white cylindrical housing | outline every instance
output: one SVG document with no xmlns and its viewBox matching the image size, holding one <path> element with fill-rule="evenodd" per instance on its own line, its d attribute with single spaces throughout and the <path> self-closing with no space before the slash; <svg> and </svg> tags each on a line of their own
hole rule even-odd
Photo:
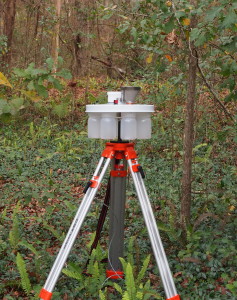
<svg viewBox="0 0 237 300">
<path fill-rule="evenodd" d="M 137 113 L 137 138 L 140 139 L 150 139 L 151 137 L 151 114 L 149 113 L 140 112 L 142 113 Z"/>
<path fill-rule="evenodd" d="M 131 105 L 123 103 L 120 103 L 120 105 L 116 105 L 113 103 L 108 103 L 106 104 L 92 104 L 86 106 L 86 111 L 89 115 L 91 114 L 98 114 L 100 117 L 99 126 L 96 125 L 92 126 L 89 137 L 97 137 L 96 129 L 100 128 L 99 138 L 104 139 L 116 139 L 118 136 L 118 120 L 117 116 L 122 114 L 121 122 L 121 126 L 120 137 L 125 140 L 140 139 L 149 139 L 151 136 L 151 123 L 150 119 L 151 115 L 154 111 L 154 105 L 138 104 L 133 104 Z"/>
<path fill-rule="evenodd" d="M 118 132 L 118 127 L 117 122 L 116 113 L 113 113 L 109 112 L 107 113 L 103 113 L 101 114 L 100 127 L 100 138 L 103 139 L 113 139 L 117 138 Z"/>
<path fill-rule="evenodd" d="M 137 138 L 137 126 L 136 115 L 137 114 L 128 112 L 129 113 L 122 113 L 121 116 L 121 138 L 124 140 L 132 140 Z"/>
<path fill-rule="evenodd" d="M 100 138 L 100 114 L 98 113 L 88 113 L 89 117 L 88 122 L 88 138 Z"/>
</svg>

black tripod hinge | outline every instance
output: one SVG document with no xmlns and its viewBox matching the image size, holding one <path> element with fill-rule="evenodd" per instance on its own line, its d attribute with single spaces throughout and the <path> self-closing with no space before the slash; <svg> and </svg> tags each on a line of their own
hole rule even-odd
<svg viewBox="0 0 237 300">
<path fill-rule="evenodd" d="M 91 185 L 92 183 L 90 180 L 86 185 L 83 191 L 84 195 L 85 194 Z"/>
<path fill-rule="evenodd" d="M 140 173 L 143 179 L 145 178 L 145 174 L 143 169 L 142 166 L 138 166 L 138 170 Z"/>
</svg>

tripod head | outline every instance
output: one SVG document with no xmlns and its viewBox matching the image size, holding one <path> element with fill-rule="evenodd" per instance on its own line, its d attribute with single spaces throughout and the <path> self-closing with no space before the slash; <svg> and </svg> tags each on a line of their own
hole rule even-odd
<svg viewBox="0 0 237 300">
<path fill-rule="evenodd" d="M 123 140 L 146 139 L 151 138 L 151 115 L 154 110 L 154 105 L 139 104 L 135 104 L 135 100 L 141 89 L 140 87 L 122 87 L 120 91 L 111 91 L 107 93 L 108 97 L 108 103 L 104 104 L 94 104 L 86 106 L 86 111 L 89 115 L 88 124 L 88 138 L 98 138 L 107 140 L 114 139 Z"/>
</svg>

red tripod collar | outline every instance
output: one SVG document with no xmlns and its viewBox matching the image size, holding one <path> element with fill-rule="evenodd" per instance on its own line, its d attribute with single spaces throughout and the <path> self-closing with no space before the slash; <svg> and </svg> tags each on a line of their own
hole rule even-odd
<svg viewBox="0 0 237 300">
<path fill-rule="evenodd" d="M 114 158 L 121 159 L 125 158 L 126 160 L 130 159 L 134 159 L 137 158 L 137 155 L 134 148 L 134 143 L 112 143 L 108 142 L 107 144 L 106 142 L 106 146 L 102 154 L 103 157 L 110 158 Z"/>
</svg>

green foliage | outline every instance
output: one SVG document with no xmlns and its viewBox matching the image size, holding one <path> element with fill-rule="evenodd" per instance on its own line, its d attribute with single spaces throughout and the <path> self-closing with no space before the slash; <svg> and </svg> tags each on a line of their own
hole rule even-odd
<svg viewBox="0 0 237 300">
<path fill-rule="evenodd" d="M 26 269 L 26 265 L 24 260 L 20 253 L 18 251 L 16 258 L 16 262 L 18 270 L 20 274 L 21 280 L 21 285 L 27 296 L 29 296 L 31 292 L 32 288 L 31 286 L 29 277 Z"/>
<path fill-rule="evenodd" d="M 54 236 L 55 237 L 60 241 L 63 241 L 65 236 L 60 233 L 60 232 L 50 225 L 44 220 L 43 221 L 43 227 L 52 233 Z"/>
<path fill-rule="evenodd" d="M 3 116 L 12 115 L 16 115 L 22 108 L 23 110 L 24 99 L 22 98 L 14 98 L 10 100 L 12 101 L 7 101 L 3 99 L 0 99 L 0 115 Z"/>
<path fill-rule="evenodd" d="M 20 238 L 19 226 L 18 217 L 17 219 L 17 214 L 19 211 L 20 207 L 20 203 L 19 201 L 14 210 L 13 215 L 13 221 L 12 228 L 9 233 L 9 240 L 11 247 L 15 250 L 17 249 Z"/>
<path fill-rule="evenodd" d="M 0 35 L 0 57 L 5 54 L 6 54 L 8 49 L 7 48 L 7 36 L 3 35 Z"/>
<path fill-rule="evenodd" d="M 150 255 L 148 255 L 146 259 L 145 259 L 143 263 L 142 268 L 139 273 L 136 280 L 136 285 L 139 285 L 142 280 L 145 276 L 145 273 L 147 269 L 148 265 L 150 261 Z"/>
<path fill-rule="evenodd" d="M 82 270 L 76 266 L 77 265 L 71 263 L 68 267 L 63 269 L 62 272 L 63 273 L 69 277 L 77 280 L 80 281 L 83 279 L 82 276 Z"/>
<path fill-rule="evenodd" d="M 61 68 L 61 70 L 55 73 L 52 69 L 53 65 L 53 60 L 49 57 L 46 61 L 46 67 L 42 68 L 36 68 L 34 63 L 32 63 L 25 69 L 15 68 L 11 74 L 13 83 L 11 84 L 4 74 L 0 72 L 0 85 L 5 86 L 5 91 L 0 94 L 0 117 L 2 121 L 7 121 L 11 120 L 11 116 L 17 116 L 21 112 L 26 110 L 33 106 L 39 108 L 45 106 L 45 102 L 49 95 L 49 91 L 53 89 L 60 93 L 64 92 L 65 84 L 65 80 L 69 80 L 72 76 L 68 70 Z M 65 117 L 68 113 L 68 103 L 63 103 L 58 104 L 54 103 L 51 105 L 51 109 L 54 114 L 60 117 Z"/>
<path fill-rule="evenodd" d="M 139 273 L 136 279 L 134 276 L 134 267 L 128 262 L 127 262 L 122 258 L 120 258 L 121 262 L 122 263 L 125 276 L 125 286 L 124 290 L 119 284 L 115 283 L 114 284 L 114 288 L 121 294 L 122 298 L 122 299 L 135 300 L 141 299 L 142 300 L 149 299 L 152 297 L 155 299 L 161 299 L 161 296 L 150 288 L 150 281 L 148 280 L 145 284 L 143 283 L 145 275 L 150 259 L 150 255 L 148 255 L 145 259 L 143 263 L 142 268 Z"/>
<path fill-rule="evenodd" d="M 106 297 L 104 293 L 100 290 L 99 289 L 99 294 L 100 300 L 106 300 Z M 106 292 L 105 291 L 105 293 L 106 293 Z"/>
<path fill-rule="evenodd" d="M 126 40 L 126 51 L 133 49 L 140 52 L 140 57 L 135 58 L 142 66 L 146 62 L 145 68 L 148 78 L 153 78 L 155 81 L 162 73 L 166 71 L 166 80 L 171 82 L 178 79 L 180 75 L 186 74 L 188 63 L 187 59 L 190 51 L 190 41 L 195 44 L 199 60 L 199 66 L 202 70 L 207 80 L 212 81 L 218 91 L 224 88 L 228 91 L 223 99 L 226 103 L 237 99 L 236 90 L 236 82 L 235 78 L 237 70 L 237 65 L 235 54 L 237 49 L 236 36 L 237 29 L 236 24 L 237 15 L 236 12 L 236 4 L 226 0 L 212 1 L 198 1 L 191 5 L 189 1 L 158 1 L 144 0 L 138 2 L 130 7 L 126 7 L 126 11 L 123 16 L 124 21 L 120 23 L 119 31 L 122 37 L 124 36 Z M 193 18 L 197 20 L 196 24 L 190 25 Z M 217 84 L 214 79 L 216 75 L 219 79 Z M 143 68 L 142 76 L 145 76 Z M 211 69 L 211 74 L 207 71 Z"/>
<path fill-rule="evenodd" d="M 63 273 L 71 278 L 78 280 L 78 284 L 77 291 L 80 291 L 80 293 L 84 293 L 88 297 L 96 297 L 100 296 L 100 298 L 103 297 L 103 293 L 100 289 L 106 281 L 105 274 L 105 270 L 104 266 L 99 263 L 104 257 L 104 253 L 99 245 L 96 250 L 95 248 L 92 252 L 87 269 L 88 276 L 83 275 L 82 269 L 72 263 L 69 264 L 68 268 L 62 270 Z"/>
<path fill-rule="evenodd" d="M 175 277 L 177 288 L 183 299 L 227 300 L 236 298 L 236 200 L 236 127 L 222 119 L 215 113 L 209 96 L 197 106 L 196 139 L 193 151 L 192 221 L 188 231 L 187 244 L 184 243 L 179 226 L 180 192 L 180 180 L 182 168 L 183 108 L 181 99 L 186 93 L 180 76 L 179 86 L 166 82 L 153 82 L 152 86 L 143 80 L 135 82 L 145 90 L 143 102 L 156 103 L 159 110 L 153 117 L 153 135 L 151 141 L 141 140 L 136 143 L 139 160 L 146 173 L 145 182 L 171 269 Z M 35 297 L 45 281 L 47 274 L 41 270 L 49 270 L 61 245 L 63 234 L 67 232 L 77 208 L 85 183 L 91 176 L 104 146 L 104 142 L 87 139 L 85 132 L 86 115 L 81 112 L 81 118 L 69 126 L 66 120 L 45 119 L 29 120 L 25 123 L 4 124 L 0 130 L 0 192 L 1 196 L 0 213 L 0 298 L 8 297 L 14 299 L 17 292 L 19 300 L 24 299 L 27 293 L 23 292 L 16 261 L 17 251 L 24 259 L 25 267 L 30 266 L 29 278 L 32 292 L 29 296 Z M 92 240 L 102 201 L 94 201 L 89 215 L 85 220 L 78 238 L 54 293 L 55 299 L 63 299 L 66 294 L 69 299 L 84 298 L 106 299 L 115 300 L 124 298 L 145 299 L 158 299 L 164 292 L 153 257 L 149 257 L 152 251 L 134 188 L 129 179 L 127 190 L 125 254 L 124 265 L 125 279 L 115 283 L 107 280 L 105 276 L 106 264 L 101 262 L 107 255 L 107 223 L 101 239 L 101 246 L 93 252 L 87 271 L 93 276 L 87 277 L 81 274 L 88 257 L 88 248 Z M 105 89 L 116 88 L 120 83 L 107 81 L 102 83 Z M 96 90 L 99 84 L 91 78 L 91 84 Z M 97 198 L 103 197 L 104 181 Z M 78 84 L 84 84 L 82 79 Z"/>
<path fill-rule="evenodd" d="M 34 96 L 31 98 L 31 91 L 36 91 L 39 96 L 44 98 L 48 97 L 48 87 L 52 87 L 60 91 L 63 89 L 63 85 L 62 85 L 57 77 L 60 77 L 66 79 L 71 79 L 71 75 L 69 71 L 64 69 L 54 74 L 52 70 L 53 66 L 53 61 L 50 57 L 46 61 L 47 67 L 43 69 L 37 69 L 34 63 L 29 64 L 29 66 L 25 69 L 21 69 L 17 68 L 13 71 L 16 76 L 23 79 L 24 86 L 27 86 L 28 90 L 22 92 L 27 96 L 28 94 L 33 101 L 35 100 Z"/>
<path fill-rule="evenodd" d="M 12 229 L 9 234 L 9 241 L 12 248 L 15 249 L 17 248 L 19 241 L 19 234 L 18 221 L 16 216 L 13 221 L 13 224 Z"/>
<path fill-rule="evenodd" d="M 125 282 L 128 295 L 130 299 L 135 299 L 136 293 L 136 289 L 135 282 L 132 269 L 132 267 L 129 263 L 126 265 L 125 274 Z"/>
</svg>

